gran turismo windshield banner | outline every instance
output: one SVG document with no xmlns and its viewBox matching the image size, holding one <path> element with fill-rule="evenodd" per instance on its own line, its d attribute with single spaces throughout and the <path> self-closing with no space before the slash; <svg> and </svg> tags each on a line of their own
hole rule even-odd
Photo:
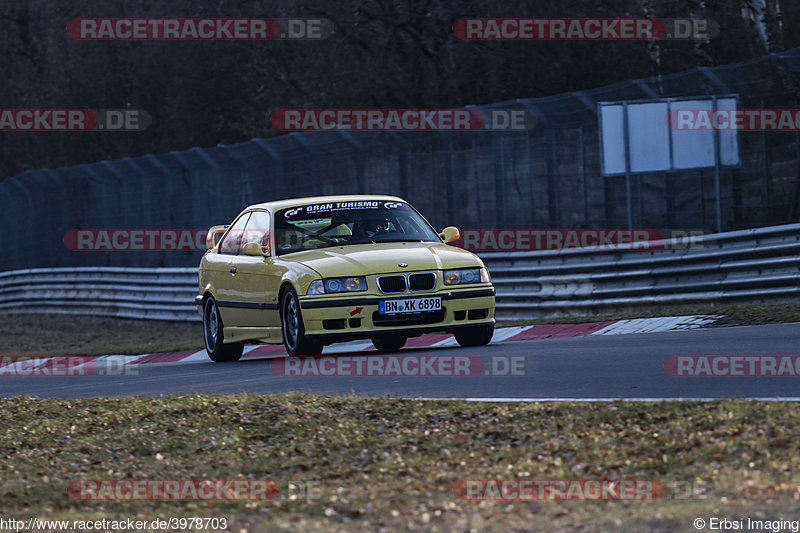
<svg viewBox="0 0 800 533">
<path fill-rule="evenodd" d="M 344 201 L 342 202 L 333 202 L 314 204 L 294 208 L 283 211 L 283 216 L 288 219 L 304 218 L 308 215 L 312 215 L 328 213 L 339 211 L 361 210 L 400 209 L 408 211 L 413 211 L 406 203 L 391 201 Z"/>
</svg>

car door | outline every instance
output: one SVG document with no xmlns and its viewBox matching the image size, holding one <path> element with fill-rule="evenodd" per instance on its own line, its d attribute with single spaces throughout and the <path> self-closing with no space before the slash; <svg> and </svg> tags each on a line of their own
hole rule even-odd
<svg viewBox="0 0 800 533">
<path fill-rule="evenodd" d="M 277 298 L 282 273 L 285 269 L 276 265 L 271 253 L 270 213 L 265 210 L 253 210 L 245 228 L 242 245 L 252 242 L 258 243 L 269 256 L 250 256 L 240 253 L 235 260 L 237 284 L 238 291 L 236 297 L 241 306 L 241 321 L 237 325 L 248 327 L 280 327 Z"/>
<path fill-rule="evenodd" d="M 243 309 L 240 305 L 242 290 L 242 278 L 237 276 L 239 254 L 243 245 L 245 227 L 250 217 L 250 211 L 241 215 L 231 226 L 220 243 L 219 252 L 213 258 L 209 258 L 209 263 L 217 273 L 215 285 L 217 303 L 223 323 L 226 327 L 232 327 L 241 326 L 246 317 Z"/>
</svg>

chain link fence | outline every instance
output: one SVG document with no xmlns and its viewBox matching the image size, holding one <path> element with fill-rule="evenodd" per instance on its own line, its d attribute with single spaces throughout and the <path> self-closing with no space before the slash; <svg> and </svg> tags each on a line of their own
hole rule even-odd
<svg viewBox="0 0 800 533">
<path fill-rule="evenodd" d="M 538 125 L 525 131 L 421 132 L 308 132 L 253 139 L 244 143 L 150 155 L 65 168 L 33 170 L 0 182 L 0 219 L 6 229 L 6 252 L 0 256 L 0 270 L 40 267 L 85 266 L 196 266 L 202 252 L 194 250 L 71 251 L 64 237 L 74 229 L 201 229 L 228 222 L 248 204 L 284 198 L 334 194 L 394 194 L 409 200 L 438 228 L 451 224 L 463 228 L 595 229 L 627 227 L 625 178 L 601 176 L 597 112 L 597 102 L 687 96 L 737 94 L 740 108 L 798 108 L 800 100 L 800 48 L 740 64 L 698 69 L 656 79 L 628 81 L 592 90 L 481 106 L 480 111 L 519 109 L 537 115 Z M 739 136 L 740 166 L 723 169 L 721 177 L 722 231 L 797 222 L 800 218 L 800 131 L 789 131 L 741 132 Z M 633 222 L 636 228 L 715 231 L 716 225 L 714 170 L 710 169 L 633 176 L 632 190 Z"/>
</svg>

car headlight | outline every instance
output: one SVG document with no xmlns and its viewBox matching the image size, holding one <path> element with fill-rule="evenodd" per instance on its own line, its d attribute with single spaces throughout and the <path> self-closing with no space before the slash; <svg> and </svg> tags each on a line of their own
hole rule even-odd
<svg viewBox="0 0 800 533">
<path fill-rule="evenodd" d="M 489 275 L 485 268 L 473 268 L 469 269 L 449 270 L 444 272 L 444 282 L 446 285 L 471 284 L 485 282 L 489 282 Z"/>
<path fill-rule="evenodd" d="M 333 293 L 367 291 L 367 286 L 366 277 L 361 277 L 332 278 L 312 281 L 307 292 L 308 295 L 313 295 Z"/>
<path fill-rule="evenodd" d="M 307 295 L 315 295 L 324 294 L 325 291 L 323 281 L 318 279 L 311 282 L 307 291 Z"/>
</svg>

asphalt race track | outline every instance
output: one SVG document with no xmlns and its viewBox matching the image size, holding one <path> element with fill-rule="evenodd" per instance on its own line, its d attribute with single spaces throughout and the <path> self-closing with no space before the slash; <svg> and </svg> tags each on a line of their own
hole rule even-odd
<svg viewBox="0 0 800 533">
<path fill-rule="evenodd" d="M 420 357 L 439 356 L 478 356 L 483 362 L 484 373 L 473 376 L 383 376 L 379 377 L 345 376 L 286 377 L 273 372 L 275 359 L 245 360 L 234 363 L 193 362 L 189 364 L 144 364 L 128 375 L 48 376 L 0 375 L 0 397 L 21 395 L 48 398 L 75 398 L 101 396 L 253 393 L 258 394 L 303 391 L 329 394 L 384 395 L 412 398 L 462 398 L 494 400 L 608 399 L 753 398 L 797 400 L 800 396 L 800 377 L 676 377 L 667 374 L 664 365 L 669 356 L 701 355 L 786 356 L 800 355 L 800 323 L 701 329 L 652 333 L 513 341 L 476 348 L 434 348 L 402 350 L 399 355 Z M 361 352 L 348 357 L 375 358 L 377 352 Z M 512 360 L 517 364 L 515 376 L 504 371 Z M 501 375 L 486 375 L 494 370 Z"/>
</svg>

